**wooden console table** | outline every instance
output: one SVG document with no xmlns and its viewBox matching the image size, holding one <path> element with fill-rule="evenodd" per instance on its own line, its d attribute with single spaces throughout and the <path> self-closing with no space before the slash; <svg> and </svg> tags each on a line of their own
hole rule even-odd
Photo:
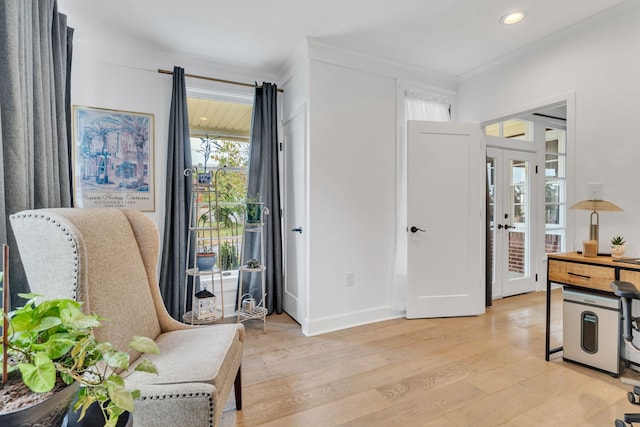
<svg viewBox="0 0 640 427">
<path fill-rule="evenodd" d="M 550 347 L 550 323 L 551 301 L 551 283 L 555 283 L 570 287 L 586 289 L 602 293 L 613 294 L 610 285 L 612 281 L 617 280 L 626 281 L 640 285 L 640 263 L 619 261 L 614 261 L 611 256 L 586 257 L 573 251 L 572 253 L 563 253 L 547 254 L 547 280 L 546 315 L 545 360 L 549 362 L 549 355 L 563 350 L 562 346 L 552 349 Z"/>
</svg>

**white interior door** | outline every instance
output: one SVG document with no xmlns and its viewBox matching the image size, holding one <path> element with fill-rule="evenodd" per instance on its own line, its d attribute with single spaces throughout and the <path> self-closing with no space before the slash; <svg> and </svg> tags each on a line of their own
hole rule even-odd
<svg viewBox="0 0 640 427">
<path fill-rule="evenodd" d="M 408 121 L 407 167 L 408 281 L 406 314 L 408 318 L 474 315 L 484 313 L 485 303 L 484 270 L 485 196 L 486 192 L 484 167 L 485 153 L 480 126 L 452 123 Z"/>
<path fill-rule="evenodd" d="M 532 153 L 515 150 L 487 147 L 487 159 L 489 187 L 489 208 L 491 220 L 491 233 L 493 276 L 492 297 L 496 298 L 534 291 L 536 290 L 535 273 L 533 266 L 535 218 L 535 211 L 531 208 L 535 192 L 535 181 L 533 174 L 536 156 Z"/>
<path fill-rule="evenodd" d="M 307 265 L 306 192 L 306 107 L 302 109 L 283 125 L 284 177 L 285 187 L 284 234 L 285 256 L 284 262 L 285 272 L 283 308 L 286 312 L 299 323 L 302 325 L 307 314 Z"/>
</svg>

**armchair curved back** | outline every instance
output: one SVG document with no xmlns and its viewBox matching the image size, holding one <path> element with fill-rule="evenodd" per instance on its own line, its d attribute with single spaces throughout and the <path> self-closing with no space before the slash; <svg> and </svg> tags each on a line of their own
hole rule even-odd
<svg viewBox="0 0 640 427">
<path fill-rule="evenodd" d="M 120 349 L 126 349 L 131 336 L 138 335 L 154 339 L 162 332 L 162 324 L 174 322 L 169 316 L 162 301 L 156 279 L 159 239 L 155 224 L 144 214 L 135 210 L 111 208 L 82 209 L 76 208 L 60 208 L 23 211 L 11 216 L 10 220 L 31 291 L 47 298 L 73 298 L 84 303 L 84 310 L 100 315 L 103 319 L 101 328 L 94 331 L 97 339 L 110 342 Z M 139 356 L 132 354 L 132 361 Z"/>
</svg>

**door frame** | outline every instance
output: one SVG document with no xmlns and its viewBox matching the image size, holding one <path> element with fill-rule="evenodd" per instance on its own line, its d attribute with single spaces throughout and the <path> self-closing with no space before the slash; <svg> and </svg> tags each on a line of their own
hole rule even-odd
<svg viewBox="0 0 640 427">
<path fill-rule="evenodd" d="M 567 154 L 566 169 L 566 200 L 568 207 L 577 200 L 576 193 L 576 92 L 568 92 L 532 102 L 528 104 L 514 106 L 493 114 L 486 114 L 487 118 L 480 121 L 483 130 L 489 124 L 517 117 L 521 117 L 564 104 L 566 108 L 566 134 Z M 537 246 L 538 250 L 534 257 L 538 279 L 536 283 L 536 291 L 546 290 L 547 260 L 544 242 L 544 233 L 539 233 Z M 565 235 L 567 251 L 575 251 L 577 247 L 575 240 L 575 211 L 567 209 L 566 218 L 566 231 Z M 540 165 L 544 164 L 544 150 L 538 153 Z M 543 191 L 540 197 L 539 203 L 545 203 Z M 521 142 L 516 141 L 512 147 L 518 147 Z M 544 181 L 544 174 L 538 174 L 540 178 Z"/>
</svg>

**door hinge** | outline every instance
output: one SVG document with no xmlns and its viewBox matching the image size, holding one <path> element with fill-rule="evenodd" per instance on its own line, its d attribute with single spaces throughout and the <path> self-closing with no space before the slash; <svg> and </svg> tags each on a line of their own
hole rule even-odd
<svg viewBox="0 0 640 427">
<path fill-rule="evenodd" d="M 535 168 L 535 173 L 538 174 L 538 165 L 536 165 Z"/>
<path fill-rule="evenodd" d="M 538 279 L 538 274 L 535 274 L 535 280 L 537 283 Z"/>
<path fill-rule="evenodd" d="M 279 142 L 279 151 L 283 151 L 283 143 L 281 142 Z"/>
</svg>

